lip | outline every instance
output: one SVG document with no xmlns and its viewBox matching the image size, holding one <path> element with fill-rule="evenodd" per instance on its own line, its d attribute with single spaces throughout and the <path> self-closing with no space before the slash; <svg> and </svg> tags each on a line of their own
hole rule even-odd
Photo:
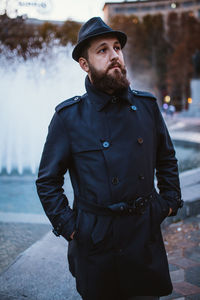
<svg viewBox="0 0 200 300">
<path fill-rule="evenodd" d="M 116 65 L 114 66 L 112 66 L 111 69 L 120 69 L 120 66 Z"/>
</svg>

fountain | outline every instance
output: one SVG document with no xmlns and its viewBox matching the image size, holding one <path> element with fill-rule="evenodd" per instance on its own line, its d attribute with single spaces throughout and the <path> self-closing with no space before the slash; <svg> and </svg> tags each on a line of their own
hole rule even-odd
<svg viewBox="0 0 200 300">
<path fill-rule="evenodd" d="M 23 172 L 30 172 L 35 174 L 38 166 L 49 123 L 54 111 L 55 106 L 60 102 L 79 93 L 84 93 L 84 72 L 81 72 L 78 64 L 71 59 L 71 46 L 63 47 L 54 48 L 47 60 L 43 60 L 44 56 L 42 54 L 37 58 L 31 59 L 25 62 L 16 59 L 10 63 L 1 57 L 0 62 L 0 81 L 1 99 L 0 122 L 0 139 L 1 143 L 0 160 L 0 173 L 5 173 L 9 174 L 13 173 L 23 174 Z"/>
</svg>

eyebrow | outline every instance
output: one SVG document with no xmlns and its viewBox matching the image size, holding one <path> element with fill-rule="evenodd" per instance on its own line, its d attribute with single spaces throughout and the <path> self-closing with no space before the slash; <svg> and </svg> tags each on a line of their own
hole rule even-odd
<svg viewBox="0 0 200 300">
<path fill-rule="evenodd" d="M 96 47 L 95 51 L 96 51 L 100 48 L 107 45 L 107 44 L 108 43 L 104 42 L 102 43 Z M 118 44 L 116 45 L 120 44 L 119 41 L 116 40 L 114 43 L 114 45 Z"/>
</svg>

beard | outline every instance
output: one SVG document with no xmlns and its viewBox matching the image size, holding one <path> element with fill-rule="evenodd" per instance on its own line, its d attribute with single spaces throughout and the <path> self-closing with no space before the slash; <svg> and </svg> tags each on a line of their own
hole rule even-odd
<svg viewBox="0 0 200 300">
<path fill-rule="evenodd" d="M 98 71 L 88 62 L 92 84 L 99 90 L 104 91 L 102 92 L 112 93 L 121 92 L 127 89 L 128 88 L 130 83 L 127 78 L 126 75 L 127 72 L 125 67 L 122 67 L 120 63 L 113 61 L 108 67 L 106 71 L 102 72 L 103 71 Z M 120 69 L 115 69 L 112 74 L 108 74 L 108 71 L 114 67 L 114 66 L 118 66 L 119 68 Z"/>
</svg>

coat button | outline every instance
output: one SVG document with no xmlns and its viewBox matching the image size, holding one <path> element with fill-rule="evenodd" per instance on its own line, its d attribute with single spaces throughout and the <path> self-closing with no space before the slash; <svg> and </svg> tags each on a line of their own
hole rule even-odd
<svg viewBox="0 0 200 300">
<path fill-rule="evenodd" d="M 103 141 L 103 146 L 104 148 L 108 148 L 110 145 L 111 144 L 107 141 L 105 141 L 104 143 Z"/>
<path fill-rule="evenodd" d="M 140 174 L 139 173 L 138 177 L 140 180 L 144 180 L 144 175 Z"/>
<path fill-rule="evenodd" d="M 120 210 L 123 211 L 124 209 L 123 205 L 122 207 L 121 205 Z"/>
<path fill-rule="evenodd" d="M 74 99 L 74 101 L 76 101 L 80 98 L 76 96 Z"/>
<path fill-rule="evenodd" d="M 139 137 L 137 140 L 139 144 L 143 144 L 143 138 Z"/>
<path fill-rule="evenodd" d="M 137 109 L 138 108 L 134 105 L 132 105 L 131 108 L 131 110 L 136 111 Z"/>
<path fill-rule="evenodd" d="M 113 103 L 116 103 L 118 99 L 116 96 L 113 96 L 111 99 L 112 104 Z"/>
<path fill-rule="evenodd" d="M 117 185 L 119 182 L 119 181 L 118 177 L 113 177 L 112 179 L 112 183 L 113 185 Z"/>
</svg>

